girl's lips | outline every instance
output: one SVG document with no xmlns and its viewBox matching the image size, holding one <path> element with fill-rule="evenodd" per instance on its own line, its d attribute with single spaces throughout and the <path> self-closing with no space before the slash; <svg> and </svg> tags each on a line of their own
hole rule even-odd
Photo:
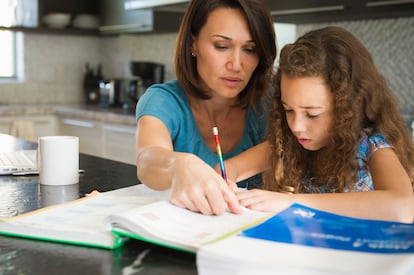
<svg viewBox="0 0 414 275">
<path fill-rule="evenodd" d="M 309 139 L 301 138 L 297 138 L 299 144 L 300 143 L 302 145 L 309 143 L 311 141 Z"/>
</svg>

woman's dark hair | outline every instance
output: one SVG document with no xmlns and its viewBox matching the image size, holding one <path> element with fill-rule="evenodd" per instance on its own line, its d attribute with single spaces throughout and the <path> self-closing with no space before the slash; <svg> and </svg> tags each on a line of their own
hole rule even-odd
<svg viewBox="0 0 414 275">
<path fill-rule="evenodd" d="M 196 66 L 196 60 L 191 56 L 192 42 L 192 37 L 197 37 L 203 27 L 206 23 L 209 15 L 218 8 L 227 8 L 240 10 L 245 15 L 251 34 L 253 40 L 256 45 L 259 62 L 247 86 L 239 95 L 239 105 L 244 108 L 251 107 L 267 93 L 273 73 L 273 66 L 276 55 L 276 40 L 272 19 L 268 10 L 261 0 L 192 0 L 189 5 L 183 17 L 179 31 L 175 51 L 175 71 L 177 79 L 186 92 L 203 99 L 207 99 L 211 97 L 200 82 Z"/>
</svg>

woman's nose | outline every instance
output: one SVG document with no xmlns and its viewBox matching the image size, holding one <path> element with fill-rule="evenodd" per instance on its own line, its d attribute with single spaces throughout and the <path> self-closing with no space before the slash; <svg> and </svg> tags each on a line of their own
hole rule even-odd
<svg viewBox="0 0 414 275">
<path fill-rule="evenodd" d="M 240 71 L 242 66 L 242 60 L 241 53 L 239 50 L 235 50 L 229 55 L 227 65 L 230 70 L 236 71 Z"/>
</svg>

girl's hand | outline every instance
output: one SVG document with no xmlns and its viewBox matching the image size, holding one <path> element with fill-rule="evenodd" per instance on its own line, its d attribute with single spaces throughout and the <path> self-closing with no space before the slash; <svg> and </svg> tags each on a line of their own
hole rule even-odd
<svg viewBox="0 0 414 275">
<path fill-rule="evenodd" d="M 294 195 L 270 191 L 255 189 L 251 189 L 253 190 L 248 190 L 243 192 L 239 192 L 237 195 L 240 205 L 247 208 L 258 211 L 271 212 L 276 213 L 281 211 L 291 205 L 294 201 Z"/>
</svg>

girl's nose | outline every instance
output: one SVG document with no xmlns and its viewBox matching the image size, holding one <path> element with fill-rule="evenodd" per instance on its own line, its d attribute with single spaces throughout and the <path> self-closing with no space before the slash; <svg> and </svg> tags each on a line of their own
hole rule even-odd
<svg viewBox="0 0 414 275">
<path fill-rule="evenodd" d="M 290 127 L 292 131 L 293 132 L 304 132 L 306 129 L 306 124 L 304 119 L 299 115 L 294 115 L 291 119 L 289 125 L 290 123 Z"/>
</svg>

